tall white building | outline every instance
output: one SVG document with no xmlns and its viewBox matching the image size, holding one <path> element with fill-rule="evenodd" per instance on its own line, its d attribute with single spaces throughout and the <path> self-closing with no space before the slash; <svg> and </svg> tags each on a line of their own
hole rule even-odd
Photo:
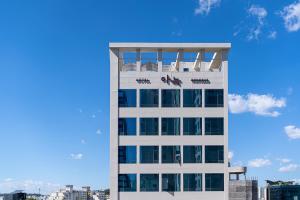
<svg viewBox="0 0 300 200">
<path fill-rule="evenodd" d="M 226 43 L 110 43 L 110 185 L 110 200 L 194 200 L 198 199 L 209 200 L 228 200 L 228 184 L 229 180 L 228 167 L 228 65 L 227 54 L 232 44 Z"/>
</svg>

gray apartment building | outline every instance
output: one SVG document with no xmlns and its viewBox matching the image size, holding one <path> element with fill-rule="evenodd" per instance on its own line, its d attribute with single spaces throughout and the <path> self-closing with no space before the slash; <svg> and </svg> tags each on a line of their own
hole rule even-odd
<svg viewBox="0 0 300 200">
<path fill-rule="evenodd" d="M 231 46 L 231 43 L 109 43 L 110 57 L 110 200 L 193 200 L 199 199 L 210 200 L 228 200 L 229 177 L 228 156 L 228 62 L 227 56 Z"/>
</svg>

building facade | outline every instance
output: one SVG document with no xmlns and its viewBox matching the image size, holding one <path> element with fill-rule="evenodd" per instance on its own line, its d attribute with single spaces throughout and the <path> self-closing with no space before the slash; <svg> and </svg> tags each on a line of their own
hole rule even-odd
<svg viewBox="0 0 300 200">
<path fill-rule="evenodd" d="M 258 200 L 258 181 L 256 180 L 230 180 L 229 183 L 229 200 Z"/>
<path fill-rule="evenodd" d="M 59 191 L 51 193 L 47 199 L 48 200 L 93 200 L 93 196 L 92 191 L 91 191 L 89 186 L 86 186 L 82 187 L 82 190 L 74 190 L 73 185 L 65 185 L 67 186 L 63 189 L 60 189 Z"/>
<path fill-rule="evenodd" d="M 228 185 L 229 181 L 228 164 L 228 66 L 227 55 L 231 45 L 227 43 L 110 43 L 110 185 L 110 200 L 161 200 L 192 200 L 196 199 L 215 200 L 228 200 Z"/>
<path fill-rule="evenodd" d="M 25 192 L 21 191 L 22 190 L 18 190 L 13 192 L 12 193 L 6 194 L 3 196 L 3 200 L 26 200 L 27 197 Z"/>
<path fill-rule="evenodd" d="M 295 184 L 293 181 L 269 181 L 268 179 L 266 188 L 266 200 L 300 200 L 300 185 Z"/>
</svg>

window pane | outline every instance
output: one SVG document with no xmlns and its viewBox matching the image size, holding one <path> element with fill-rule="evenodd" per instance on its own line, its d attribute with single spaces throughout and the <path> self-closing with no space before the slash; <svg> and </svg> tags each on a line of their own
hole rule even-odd
<svg viewBox="0 0 300 200">
<path fill-rule="evenodd" d="M 140 163 L 158 163 L 159 149 L 159 147 L 157 146 L 140 146 Z"/>
<path fill-rule="evenodd" d="M 162 191 L 173 192 L 180 191 L 180 174 L 162 174 Z"/>
<path fill-rule="evenodd" d="M 202 106 L 201 101 L 202 103 L 202 90 L 200 89 L 184 89 L 183 92 L 183 107 L 200 107 Z"/>
<path fill-rule="evenodd" d="M 224 191 L 224 174 L 205 174 L 205 190 L 208 191 Z"/>
<path fill-rule="evenodd" d="M 180 146 L 162 146 L 162 163 L 181 163 L 181 157 Z"/>
<path fill-rule="evenodd" d="M 140 135 L 158 135 L 158 118 L 140 118 Z"/>
<path fill-rule="evenodd" d="M 141 174 L 140 177 L 140 190 L 141 192 L 146 191 L 150 192 L 159 191 L 159 175 L 157 174 Z"/>
<path fill-rule="evenodd" d="M 202 146 L 184 146 L 183 149 L 183 162 L 186 163 L 201 163 L 202 161 Z"/>
<path fill-rule="evenodd" d="M 158 90 L 156 89 L 141 89 L 140 92 L 140 107 L 158 107 Z"/>
<path fill-rule="evenodd" d="M 207 89 L 209 90 L 205 90 L 205 107 L 223 107 L 223 98 L 224 100 L 223 93 L 223 89 Z"/>
<path fill-rule="evenodd" d="M 180 135 L 180 118 L 162 118 L 162 135 Z"/>
<path fill-rule="evenodd" d="M 136 135 L 136 118 L 119 118 L 118 125 L 118 131 L 119 135 Z"/>
<path fill-rule="evenodd" d="M 183 135 L 201 135 L 202 131 L 202 119 L 200 118 L 184 118 L 183 121 Z"/>
<path fill-rule="evenodd" d="M 180 90 L 178 89 L 164 89 L 161 91 L 162 95 L 162 107 L 180 107 Z"/>
<path fill-rule="evenodd" d="M 118 97 L 119 107 L 136 107 L 136 90 L 134 89 L 120 89 L 118 93 Z"/>
<path fill-rule="evenodd" d="M 205 135 L 224 135 L 224 119 L 222 118 L 205 118 Z"/>
<path fill-rule="evenodd" d="M 136 163 L 136 146 L 119 146 L 118 153 L 119 159 L 119 163 L 123 164 L 128 163 Z"/>
<path fill-rule="evenodd" d="M 118 186 L 119 192 L 136 192 L 136 174 L 119 174 L 118 177 Z"/>
<path fill-rule="evenodd" d="M 222 146 L 205 146 L 205 163 L 224 163 L 224 147 Z"/>
<path fill-rule="evenodd" d="M 202 191 L 202 174 L 185 174 L 183 175 L 184 181 L 184 191 Z"/>
</svg>

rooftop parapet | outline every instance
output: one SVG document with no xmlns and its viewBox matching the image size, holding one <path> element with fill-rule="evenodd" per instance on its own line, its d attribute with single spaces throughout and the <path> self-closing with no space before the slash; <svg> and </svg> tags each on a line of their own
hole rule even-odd
<svg viewBox="0 0 300 200">
<path fill-rule="evenodd" d="M 114 50 L 118 49 L 119 67 L 120 72 L 138 71 L 145 72 L 143 71 L 154 72 L 205 72 L 222 71 L 222 65 L 224 61 L 227 61 L 227 55 L 231 45 L 230 43 L 110 43 L 110 49 Z"/>
</svg>

